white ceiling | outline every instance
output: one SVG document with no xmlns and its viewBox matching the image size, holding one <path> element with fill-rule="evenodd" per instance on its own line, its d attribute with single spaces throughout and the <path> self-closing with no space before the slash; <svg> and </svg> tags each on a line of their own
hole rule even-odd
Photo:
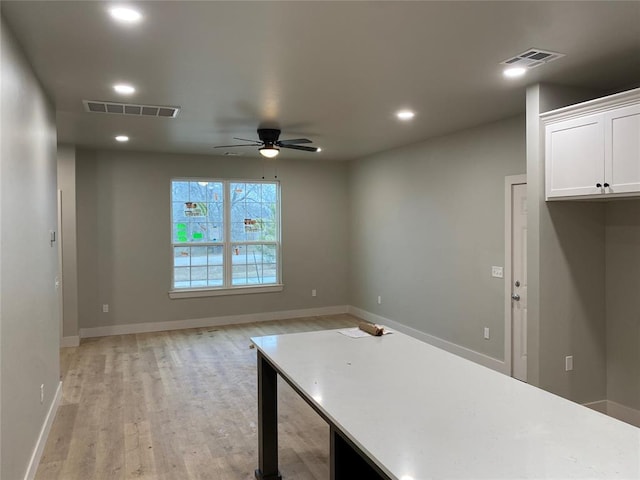
<svg viewBox="0 0 640 480">
<path fill-rule="evenodd" d="M 640 85 L 640 2 L 604 1 L 474 2 L 274 2 L 151 1 L 128 3 L 141 11 L 145 19 L 135 27 L 115 23 L 107 13 L 113 2 L 89 1 L 1 1 L 2 14 L 24 48 L 37 73 L 56 105 L 59 141 L 85 146 L 155 151 L 225 154 L 225 149 L 215 150 L 211 146 L 234 143 L 233 137 L 254 138 L 257 126 L 280 126 L 283 131 L 281 139 L 306 136 L 324 151 L 317 154 L 287 150 L 280 155 L 290 158 L 351 159 L 524 112 L 525 86 L 542 81 L 613 91 Z M 178 119 L 135 117 L 84 113 L 82 99 L 181 106 Z M 524 79 L 506 80 L 498 63 L 532 47 L 564 53 L 566 57 L 530 71 Z M 135 95 L 125 98 L 113 93 L 112 84 L 125 81 L 138 87 Z M 411 123 L 397 122 L 393 113 L 403 106 L 418 112 Z M 126 146 L 116 145 L 112 137 L 122 133 L 132 137 Z M 256 148 L 238 148 L 236 153 L 257 156 Z"/>
</svg>

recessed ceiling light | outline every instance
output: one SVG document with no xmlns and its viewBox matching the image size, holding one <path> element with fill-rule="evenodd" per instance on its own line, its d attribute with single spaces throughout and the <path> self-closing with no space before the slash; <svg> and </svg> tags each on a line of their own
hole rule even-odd
<svg viewBox="0 0 640 480">
<path fill-rule="evenodd" d="M 316 153 L 322 152 L 322 148 L 318 147 L 316 151 Z"/>
<path fill-rule="evenodd" d="M 116 7 L 111 9 L 110 8 L 110 13 L 113 18 L 118 21 L 125 23 L 137 23 L 142 19 L 142 15 L 137 11 L 133 9 L 129 8 L 121 7 Z"/>
<path fill-rule="evenodd" d="M 113 86 L 114 90 L 118 93 L 127 95 L 132 94 L 135 92 L 135 88 L 133 86 L 124 84 L 118 84 Z"/>
<path fill-rule="evenodd" d="M 125 142 L 129 141 L 129 137 L 125 135 L 119 135 L 115 137 L 115 140 L 119 142 Z"/>
<path fill-rule="evenodd" d="M 397 118 L 404 121 L 410 120 L 414 118 L 416 114 L 412 111 L 408 110 L 401 110 L 396 113 Z"/>
<path fill-rule="evenodd" d="M 512 67 L 504 70 L 503 73 L 504 76 L 510 78 L 514 78 L 519 77 L 524 75 L 526 71 L 526 68 L 522 67 Z"/>
</svg>

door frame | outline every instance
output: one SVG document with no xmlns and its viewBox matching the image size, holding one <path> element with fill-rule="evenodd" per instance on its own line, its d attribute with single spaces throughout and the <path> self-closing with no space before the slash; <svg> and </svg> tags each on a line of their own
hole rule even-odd
<svg viewBox="0 0 640 480">
<path fill-rule="evenodd" d="M 63 247 L 62 243 L 63 223 L 63 191 L 60 189 L 57 190 L 57 228 L 56 237 L 58 260 L 58 272 L 56 278 L 56 282 L 58 301 L 59 327 L 59 334 L 60 345 L 62 348 L 64 341 L 64 289 L 63 266 Z"/>
<path fill-rule="evenodd" d="M 511 301 L 512 285 L 513 281 L 512 276 L 512 253 L 513 249 L 512 242 L 512 186 L 520 184 L 527 184 L 527 174 L 505 176 L 505 257 L 504 280 L 504 316 L 505 320 L 504 351 L 504 355 L 505 371 L 509 376 L 513 376 L 513 363 L 512 358 L 513 350 L 512 327 L 512 308 Z"/>
</svg>

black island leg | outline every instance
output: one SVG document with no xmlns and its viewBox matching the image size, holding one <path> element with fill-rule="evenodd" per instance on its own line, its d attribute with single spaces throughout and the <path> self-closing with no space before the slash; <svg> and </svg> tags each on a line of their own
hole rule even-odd
<svg viewBox="0 0 640 480">
<path fill-rule="evenodd" d="M 277 372 L 266 360 L 260 352 L 258 352 L 257 359 L 258 389 L 258 431 L 259 453 L 259 467 L 255 472 L 255 479 L 260 480 L 281 480 L 281 476 L 278 470 L 278 441 L 277 418 Z"/>
<path fill-rule="evenodd" d="M 388 480 L 387 476 L 383 474 L 363 457 L 332 425 L 330 428 L 330 476 L 331 480 Z"/>
</svg>

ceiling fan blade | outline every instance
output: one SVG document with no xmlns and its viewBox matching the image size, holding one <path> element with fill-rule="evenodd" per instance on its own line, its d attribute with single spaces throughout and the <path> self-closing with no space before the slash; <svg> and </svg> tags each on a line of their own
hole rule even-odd
<svg viewBox="0 0 640 480">
<path fill-rule="evenodd" d="M 236 144 L 234 145 L 227 145 L 215 146 L 212 148 L 223 148 L 242 147 L 252 146 L 251 147 L 261 146 L 261 144 Z"/>
<path fill-rule="evenodd" d="M 261 144 L 264 143 L 259 140 L 249 139 L 248 139 L 236 137 L 232 137 L 236 140 L 244 141 L 253 142 L 257 144 Z"/>
<path fill-rule="evenodd" d="M 319 151 L 317 147 L 311 147 L 296 145 L 292 145 L 280 144 L 279 146 L 282 148 L 294 149 L 299 150 L 311 152 L 315 152 Z"/>
<path fill-rule="evenodd" d="M 282 140 L 278 142 L 281 145 L 302 144 L 307 143 L 312 143 L 312 141 L 308 139 L 304 138 L 299 139 Z"/>
</svg>

